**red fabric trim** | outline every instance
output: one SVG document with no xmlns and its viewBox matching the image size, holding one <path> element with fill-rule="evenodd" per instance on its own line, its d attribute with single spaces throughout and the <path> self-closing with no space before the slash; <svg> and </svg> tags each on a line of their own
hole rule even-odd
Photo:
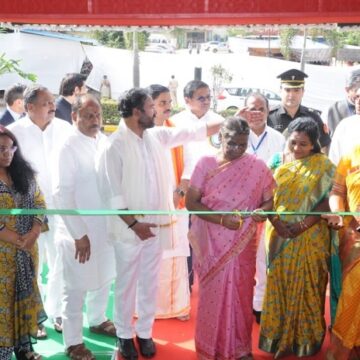
<svg viewBox="0 0 360 360">
<path fill-rule="evenodd" d="M 292 1 L 274 0 L 270 1 L 258 0 L 183 0 L 179 2 L 171 0 L 146 0 L 124 0 L 120 1 L 106 0 L 34 0 L 30 1 L 18 0 L 1 0 L 1 8 L 0 21 L 18 23 L 61 24 L 96 25 L 143 26 L 153 26 L 162 25 L 166 26 L 187 25 L 230 25 L 253 24 L 285 24 L 354 23 L 359 23 L 360 17 L 360 2 L 352 0 L 320 0 Z"/>
</svg>

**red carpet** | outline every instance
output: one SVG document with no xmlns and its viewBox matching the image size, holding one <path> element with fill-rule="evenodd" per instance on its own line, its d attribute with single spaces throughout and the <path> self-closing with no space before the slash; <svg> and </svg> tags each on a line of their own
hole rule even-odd
<svg viewBox="0 0 360 360">
<path fill-rule="evenodd" d="M 192 295 L 191 302 L 192 308 L 190 321 L 181 322 L 183 321 L 173 319 L 169 320 L 156 320 L 154 328 L 153 337 L 157 344 L 157 353 L 156 360 L 193 360 L 197 359 L 195 351 L 194 340 L 193 341 L 196 315 L 197 299 L 197 288 L 195 287 Z M 253 333 L 253 355 L 255 360 L 269 360 L 273 358 L 272 355 L 260 351 L 257 346 L 258 342 L 259 327 L 254 320 Z M 327 332 L 322 351 L 315 356 L 305 358 L 308 359 L 316 359 L 321 360 L 325 359 L 325 353 L 329 345 L 330 334 Z M 327 298 L 326 311 L 326 317 L 328 323 L 329 321 L 329 317 L 328 300 Z M 298 359 L 298 358 L 292 356 L 285 358 L 289 360 Z M 118 355 L 116 360 L 120 360 L 122 358 Z"/>
</svg>

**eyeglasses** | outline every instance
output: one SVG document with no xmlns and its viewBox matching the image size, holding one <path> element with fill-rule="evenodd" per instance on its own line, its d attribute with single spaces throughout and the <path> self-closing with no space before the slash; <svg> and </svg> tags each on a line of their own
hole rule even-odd
<svg viewBox="0 0 360 360">
<path fill-rule="evenodd" d="M 198 101 L 202 103 L 203 103 L 207 101 L 211 101 L 211 97 L 212 98 L 209 94 L 208 96 L 201 96 L 195 99 Z"/>
<path fill-rule="evenodd" d="M 0 154 L 4 154 L 8 152 L 12 154 L 12 155 L 16 152 L 17 148 L 17 146 L 13 146 L 9 147 L 5 146 L 0 146 Z"/>
</svg>

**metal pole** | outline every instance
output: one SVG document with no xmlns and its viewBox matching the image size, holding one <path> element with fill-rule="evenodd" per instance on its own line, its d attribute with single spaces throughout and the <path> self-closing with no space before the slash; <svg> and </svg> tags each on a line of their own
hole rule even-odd
<svg viewBox="0 0 360 360">
<path fill-rule="evenodd" d="M 134 31 L 133 34 L 133 86 L 136 87 L 140 87 L 140 72 L 139 59 L 138 44 L 138 40 L 137 35 L 138 35 L 136 31 Z"/>
<path fill-rule="evenodd" d="M 304 28 L 303 33 L 303 45 L 301 55 L 301 62 L 300 60 L 301 66 L 301 71 L 303 71 L 304 73 L 305 67 L 305 59 L 306 43 L 306 38 L 307 34 L 306 32 L 306 28 Z"/>
</svg>

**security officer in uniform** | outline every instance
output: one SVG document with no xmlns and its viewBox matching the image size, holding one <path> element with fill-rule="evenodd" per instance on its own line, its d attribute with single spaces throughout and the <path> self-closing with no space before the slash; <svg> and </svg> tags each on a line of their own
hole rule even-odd
<svg viewBox="0 0 360 360">
<path fill-rule="evenodd" d="M 304 79 L 308 76 L 302 71 L 295 69 L 291 69 L 277 76 L 277 78 L 281 78 L 281 96 L 282 100 L 281 104 L 270 110 L 268 118 L 268 125 L 284 134 L 286 138 L 286 130 L 291 121 L 302 116 L 310 116 L 318 124 L 320 133 L 320 143 L 322 148 L 327 148 L 331 141 L 327 128 L 318 113 L 313 110 L 301 105 L 301 101 L 304 94 Z"/>
</svg>

